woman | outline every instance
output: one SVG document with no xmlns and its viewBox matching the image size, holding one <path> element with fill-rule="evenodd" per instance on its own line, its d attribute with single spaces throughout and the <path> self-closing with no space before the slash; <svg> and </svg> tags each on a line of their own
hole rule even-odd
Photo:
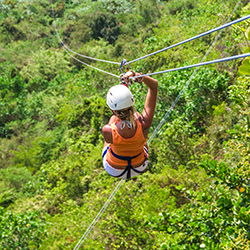
<svg viewBox="0 0 250 250">
<path fill-rule="evenodd" d="M 146 77 L 136 78 L 139 82 L 143 82 L 148 87 L 148 91 L 145 102 L 144 108 L 141 114 L 135 111 L 134 106 L 134 101 L 131 91 L 124 85 L 118 85 L 109 89 L 107 96 L 107 104 L 113 113 L 108 124 L 104 125 L 102 131 L 104 139 L 103 158 L 103 165 L 106 171 L 111 175 L 115 177 L 123 177 L 128 179 L 141 173 L 145 170 L 148 164 L 148 157 L 146 141 L 152 123 L 156 105 L 158 86 L 157 81 L 151 77 L 145 76 Z M 122 80 L 129 83 L 131 77 L 138 76 L 141 74 L 129 71 L 124 75 Z"/>
</svg>

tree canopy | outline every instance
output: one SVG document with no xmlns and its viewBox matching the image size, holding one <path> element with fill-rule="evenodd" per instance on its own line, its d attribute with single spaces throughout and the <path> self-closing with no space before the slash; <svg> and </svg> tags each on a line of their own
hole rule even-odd
<svg viewBox="0 0 250 250">
<path fill-rule="evenodd" d="M 125 58 L 130 61 L 225 24 L 239 0 L 218 1 L 206 0 L 119 0 L 53 1 L 54 21 L 50 1 L 28 1 L 0 0 L 0 28 L 0 214 L 0 249 L 73 249 L 106 201 L 119 180 L 108 175 L 103 168 L 101 156 L 103 144 L 101 129 L 107 122 L 111 114 L 106 104 L 105 96 L 108 89 L 120 80 L 89 67 L 72 58 L 62 47 L 54 26 L 65 45 L 77 53 L 96 58 L 118 62 Z M 155 76 L 159 83 L 159 93 L 154 121 L 150 132 L 149 137 L 183 89 L 183 94 L 149 147 L 149 166 L 147 172 L 126 182 L 116 195 L 80 249 L 179 249 L 250 249 L 250 111 L 249 107 L 250 93 L 250 65 L 249 58 L 201 67 L 190 81 L 194 69 L 182 70 Z M 213 33 L 186 44 L 133 63 L 129 67 L 138 72 L 148 73 L 199 63 L 213 42 L 218 33 Z M 250 48 L 250 21 L 246 20 L 223 30 L 219 39 L 207 57 L 207 61 L 248 52 Z M 78 60 L 119 76 L 119 65 L 109 64 L 74 55 Z M 142 111 L 147 90 L 145 86 L 136 83 L 131 86 L 138 112 Z M 242 0 L 230 19 L 237 19 L 250 13 L 250 1 Z"/>
</svg>

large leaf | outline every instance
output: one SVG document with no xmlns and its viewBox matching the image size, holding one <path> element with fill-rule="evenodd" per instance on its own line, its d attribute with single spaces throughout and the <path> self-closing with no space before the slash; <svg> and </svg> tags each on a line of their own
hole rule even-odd
<svg viewBox="0 0 250 250">
<path fill-rule="evenodd" d="M 250 28 L 249 28 L 245 31 L 245 35 L 248 40 L 250 40 Z"/>
<path fill-rule="evenodd" d="M 240 74 L 245 75 L 250 75 L 250 60 L 247 58 L 243 60 L 242 64 L 239 68 L 239 70 L 238 70 Z"/>
</svg>

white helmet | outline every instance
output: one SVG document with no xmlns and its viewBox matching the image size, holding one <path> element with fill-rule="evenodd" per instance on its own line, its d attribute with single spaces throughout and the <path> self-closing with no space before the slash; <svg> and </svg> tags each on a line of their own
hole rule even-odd
<svg viewBox="0 0 250 250">
<path fill-rule="evenodd" d="M 134 105 L 134 101 L 133 96 L 130 90 L 124 85 L 117 85 L 110 88 L 107 94 L 107 104 L 111 110 L 121 110 L 130 107 Z"/>
</svg>

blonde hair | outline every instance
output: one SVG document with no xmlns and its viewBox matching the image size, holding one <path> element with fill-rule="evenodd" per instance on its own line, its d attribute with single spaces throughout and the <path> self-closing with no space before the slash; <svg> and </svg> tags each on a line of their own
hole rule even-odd
<svg viewBox="0 0 250 250">
<path fill-rule="evenodd" d="M 116 110 L 115 113 L 118 118 L 123 121 L 128 121 L 133 125 L 131 126 L 135 126 L 136 122 L 135 121 L 134 113 L 137 111 L 135 109 L 132 105 L 131 107 L 121 110 Z"/>
</svg>

